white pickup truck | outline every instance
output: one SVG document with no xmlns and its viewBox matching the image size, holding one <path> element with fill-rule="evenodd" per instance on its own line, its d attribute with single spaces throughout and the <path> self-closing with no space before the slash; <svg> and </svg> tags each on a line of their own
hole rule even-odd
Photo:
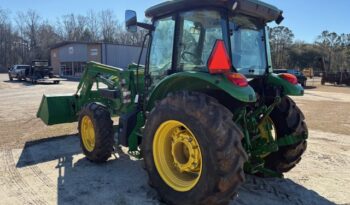
<svg viewBox="0 0 350 205">
<path fill-rule="evenodd" d="M 26 72 L 28 73 L 30 69 L 30 65 L 15 65 L 11 68 L 10 68 L 8 72 L 9 76 L 9 80 L 12 81 L 14 77 L 15 78 L 18 80 L 25 80 L 26 78 Z"/>
</svg>

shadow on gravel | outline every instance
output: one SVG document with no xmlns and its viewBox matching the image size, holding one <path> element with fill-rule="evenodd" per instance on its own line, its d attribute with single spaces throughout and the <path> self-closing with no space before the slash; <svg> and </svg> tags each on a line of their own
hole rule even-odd
<svg viewBox="0 0 350 205">
<path fill-rule="evenodd" d="M 55 84 L 51 82 L 38 82 L 34 84 L 31 83 L 27 81 L 21 80 L 22 81 L 18 80 L 9 81 L 11 80 L 4 80 L 6 81 L 2 81 L 6 83 L 21 84 L 25 86 L 29 86 L 42 85 L 58 85 L 56 84 Z"/>
<path fill-rule="evenodd" d="M 11 81 L 10 80 L 6 80 L 2 82 L 16 84 L 21 84 L 25 86 L 33 86 L 35 85 L 26 81 L 15 80 Z"/>
<path fill-rule="evenodd" d="M 317 193 L 302 186 L 289 179 L 271 178 L 261 178 L 253 176 L 247 175 L 245 184 L 240 188 L 238 196 L 234 202 L 230 205 L 248 205 L 253 204 L 276 205 L 286 204 L 295 205 L 331 205 L 336 204 L 321 196 Z"/>
<path fill-rule="evenodd" d="M 29 142 L 27 142 L 16 165 L 17 169 L 29 166 L 36 166 L 40 172 L 35 174 L 44 182 L 51 185 L 57 194 L 57 204 L 128 204 L 159 204 L 158 197 L 155 191 L 148 186 L 146 173 L 142 168 L 142 161 L 138 160 L 131 160 L 129 156 L 120 151 L 116 154 L 120 155 L 117 160 L 114 156 L 107 163 L 99 164 L 94 164 L 88 161 L 81 153 L 78 136 L 62 136 L 59 137 Z M 291 204 L 334 204 L 315 192 L 295 183 L 291 180 L 287 179 L 264 179 L 247 175 L 247 182 L 240 188 L 238 197 L 231 205 L 246 205 L 257 204 L 268 205 Z M 52 181 L 52 178 L 47 177 L 48 174 L 57 176 L 57 181 Z"/>
<path fill-rule="evenodd" d="M 316 89 L 318 87 L 316 86 L 305 86 L 304 89 Z"/>
<path fill-rule="evenodd" d="M 48 202 L 48 204 L 56 204 L 60 205 L 67 204 L 118 204 L 122 205 L 135 204 L 159 204 L 156 192 L 148 186 L 146 173 L 142 168 L 142 160 L 134 161 L 121 151 L 117 153 L 118 160 L 113 155 L 107 163 L 95 164 L 87 160 L 81 152 L 79 138 L 76 136 L 61 136 L 37 141 L 27 142 L 16 165 L 17 169 L 29 166 L 36 166 L 36 170 L 40 170 L 39 175 L 45 175 L 40 176 L 38 180 L 47 181 L 42 186 L 52 186 L 57 194 L 57 203 L 53 202 Z M 52 175 L 57 176 L 57 181 L 52 181 Z M 32 187 L 33 191 L 40 188 Z M 50 174 L 50 179 L 46 174 Z"/>
</svg>

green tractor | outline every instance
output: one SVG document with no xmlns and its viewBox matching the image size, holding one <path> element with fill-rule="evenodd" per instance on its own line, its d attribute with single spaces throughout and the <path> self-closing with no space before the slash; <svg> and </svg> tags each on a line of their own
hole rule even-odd
<svg viewBox="0 0 350 205">
<path fill-rule="evenodd" d="M 283 19 L 282 11 L 271 5 L 255 0 L 176 0 L 165 2 L 146 10 L 146 16 L 152 19 L 152 24 L 139 23 L 133 11 L 126 11 L 126 27 L 131 32 L 136 32 L 138 27 L 148 30 L 144 43 L 147 48 L 146 66 L 132 64 L 125 70 L 92 62 L 88 64 L 75 94 L 58 96 L 44 95 L 37 115 L 48 125 L 79 121 L 78 128 L 83 152 L 91 162 L 104 162 L 110 158 L 116 147 L 121 145 L 129 148 L 129 153 L 144 159 L 145 168 L 149 175 L 149 182 L 158 192 L 163 201 L 169 204 L 226 204 L 235 196 L 238 189 L 245 179 L 245 173 L 268 177 L 281 177 L 298 163 L 306 148 L 308 133 L 303 114 L 289 96 L 302 96 L 304 91 L 294 75 L 288 74 L 273 74 L 267 28 L 267 23 L 274 21 L 279 24 Z M 113 122 L 111 117 L 119 117 L 119 122 Z"/>
</svg>

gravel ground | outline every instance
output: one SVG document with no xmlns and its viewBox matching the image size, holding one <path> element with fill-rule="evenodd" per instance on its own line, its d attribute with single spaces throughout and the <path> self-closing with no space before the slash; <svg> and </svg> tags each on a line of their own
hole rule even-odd
<svg viewBox="0 0 350 205">
<path fill-rule="evenodd" d="M 96 165 L 88 162 L 81 153 L 77 136 L 76 123 L 47 127 L 35 116 L 43 94 L 74 93 L 78 82 L 63 81 L 60 85 L 33 85 L 22 82 L 7 82 L 7 75 L 0 74 L 0 204 L 128 204 L 159 204 L 158 197 L 154 190 L 147 185 L 147 177 L 145 172 L 142 168 L 142 160 L 134 160 L 121 150 L 104 165 Z M 308 82 L 308 87 L 304 97 L 293 97 L 305 114 L 310 133 L 308 148 L 300 164 L 286 175 L 284 179 L 264 179 L 247 176 L 247 182 L 241 187 L 237 200 L 231 204 L 318 204 L 350 204 L 350 88 L 329 85 L 321 86 L 318 79 Z"/>
</svg>

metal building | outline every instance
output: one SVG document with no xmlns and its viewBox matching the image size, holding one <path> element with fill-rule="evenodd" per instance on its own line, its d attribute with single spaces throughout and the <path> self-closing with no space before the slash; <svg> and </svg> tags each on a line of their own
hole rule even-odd
<svg viewBox="0 0 350 205">
<path fill-rule="evenodd" d="M 51 49 L 51 64 L 54 70 L 55 74 L 58 74 L 63 77 L 75 78 L 79 78 L 82 74 L 86 66 L 87 62 L 94 61 L 113 66 L 121 68 L 126 69 L 129 64 L 133 63 L 137 63 L 140 53 L 141 47 L 123 45 L 106 43 L 97 43 L 75 42 L 63 42 L 58 44 Z M 141 60 L 141 64 L 144 64 L 146 55 L 144 51 Z"/>
</svg>

